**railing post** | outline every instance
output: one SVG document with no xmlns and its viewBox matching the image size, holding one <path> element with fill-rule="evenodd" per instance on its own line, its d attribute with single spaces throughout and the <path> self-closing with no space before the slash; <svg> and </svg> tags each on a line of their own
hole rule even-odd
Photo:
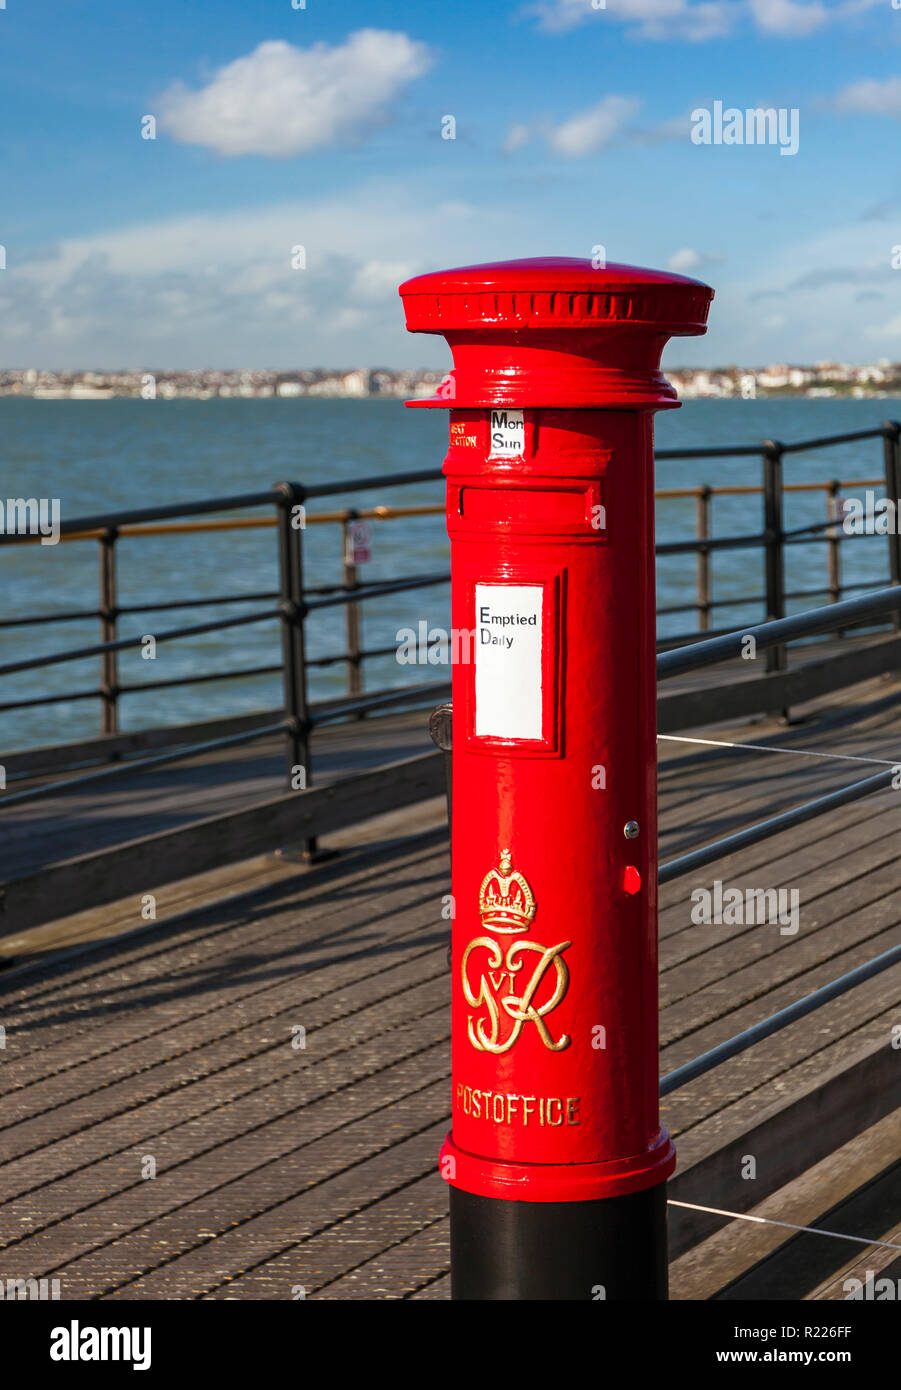
<svg viewBox="0 0 901 1390">
<path fill-rule="evenodd" d="M 278 521 L 281 625 L 282 633 L 284 706 L 286 726 L 286 764 L 289 790 L 303 791 L 311 785 L 310 731 L 305 658 L 305 618 L 307 610 L 304 597 L 302 546 L 305 490 L 301 484 L 286 482 L 275 485 L 278 496 Z M 304 854 L 310 858 L 317 848 L 315 838 L 304 842 Z"/>
<path fill-rule="evenodd" d="M 782 461 L 783 445 L 777 441 L 767 440 L 763 448 L 764 523 L 767 536 L 765 554 L 766 619 L 771 621 L 785 616 L 783 493 Z M 785 647 L 769 649 L 766 655 L 766 671 L 771 672 L 785 669 L 786 662 Z"/>
<path fill-rule="evenodd" d="M 898 442 L 901 437 L 901 424 L 896 421 L 885 421 L 883 425 L 883 444 L 886 490 L 886 498 L 893 504 L 887 513 L 895 518 L 888 535 L 890 584 L 895 585 L 901 583 L 901 539 L 897 511 L 901 497 L 901 447 Z M 893 621 L 894 631 L 901 631 L 901 612 L 896 611 Z"/>
<path fill-rule="evenodd" d="M 116 562 L 116 542 L 118 534 L 116 527 L 108 527 L 99 538 L 99 606 L 101 643 L 111 643 L 117 641 L 117 622 L 118 616 Z M 101 655 L 100 687 L 101 691 L 101 734 L 113 734 L 118 732 L 118 652 L 108 651 Z"/>
<path fill-rule="evenodd" d="M 830 601 L 834 603 L 841 600 L 841 558 L 839 534 L 835 526 L 831 526 L 827 532 L 828 545 L 828 578 Z M 839 502 L 841 487 L 841 480 L 834 479 L 828 484 L 827 499 L 827 514 L 830 520 L 836 523 L 841 519 L 839 515 Z"/>
<path fill-rule="evenodd" d="M 710 630 L 710 551 L 702 545 L 697 551 L 697 606 L 699 631 L 706 631 Z M 711 488 L 705 485 L 698 489 L 696 500 L 696 533 L 698 540 L 706 540 L 710 538 L 710 510 Z"/>
<path fill-rule="evenodd" d="M 832 526 L 826 533 L 828 548 L 827 554 L 828 562 L 828 584 L 831 603 L 840 602 L 842 589 L 841 576 L 841 563 L 840 534 L 836 526 Z M 841 486 L 840 480 L 835 479 L 828 484 L 827 495 L 827 514 L 830 520 L 837 523 L 840 519 L 839 512 L 839 501 Z M 842 637 L 844 632 L 839 630 L 836 635 Z"/>
<path fill-rule="evenodd" d="M 361 657 L 361 623 L 360 604 L 349 601 L 345 605 L 347 668 L 347 692 L 349 696 L 359 695 L 363 688 Z M 353 561 L 351 524 L 358 516 L 357 509 L 347 509 L 342 522 L 343 562 L 344 586 L 346 590 L 353 590 L 359 587 L 358 567 Z"/>
</svg>

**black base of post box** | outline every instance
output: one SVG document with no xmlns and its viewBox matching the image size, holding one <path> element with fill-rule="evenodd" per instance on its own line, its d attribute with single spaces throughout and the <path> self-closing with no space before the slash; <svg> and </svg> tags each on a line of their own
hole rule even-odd
<svg viewBox="0 0 901 1390">
<path fill-rule="evenodd" d="M 590 1201 L 559 1203 L 530 1203 L 488 1198 L 450 1187 L 452 1299 L 457 1300 L 664 1300 L 668 1297 L 665 1182 L 632 1194 Z"/>
</svg>

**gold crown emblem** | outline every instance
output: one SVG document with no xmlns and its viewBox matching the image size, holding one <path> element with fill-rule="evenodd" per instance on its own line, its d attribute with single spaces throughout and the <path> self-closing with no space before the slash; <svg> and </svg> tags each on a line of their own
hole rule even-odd
<svg viewBox="0 0 901 1390">
<path fill-rule="evenodd" d="M 517 933 L 527 931 L 535 915 L 536 905 L 532 891 L 525 877 L 518 872 L 512 872 L 512 859 L 509 849 L 501 849 L 499 868 L 492 869 L 484 878 L 479 889 L 479 910 L 484 925 L 489 926 L 501 933 Z"/>
</svg>

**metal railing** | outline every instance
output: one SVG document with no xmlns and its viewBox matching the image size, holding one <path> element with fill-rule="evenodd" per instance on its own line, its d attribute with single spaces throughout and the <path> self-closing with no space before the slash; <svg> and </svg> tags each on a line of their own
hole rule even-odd
<svg viewBox="0 0 901 1390">
<path fill-rule="evenodd" d="M 785 643 L 832 631 L 863 621 L 871 622 L 901 613 L 901 587 L 892 586 L 878 591 L 659 654 L 657 660 L 658 681 L 712 665 L 739 655 L 751 636 L 757 650 L 784 649 Z M 750 826 L 659 866 L 658 883 L 663 885 L 726 856 L 896 784 L 901 763 Z M 661 1079 L 660 1094 L 664 1096 L 702 1075 L 867 980 L 901 962 L 901 943 L 681 1066 Z"/>
<path fill-rule="evenodd" d="M 448 583 L 447 568 L 374 582 L 363 581 L 349 545 L 349 529 L 358 519 L 377 523 L 442 514 L 442 504 L 349 507 L 317 513 L 307 510 L 311 500 L 441 481 L 441 469 L 433 468 L 310 486 L 286 481 L 273 489 L 76 518 L 60 525 L 60 539 L 66 543 L 95 541 L 99 548 L 99 600 L 97 608 L 78 608 L 0 618 L 0 631 L 82 620 L 100 620 L 100 642 L 0 664 L 0 678 L 96 656 L 101 664 L 99 685 L 0 701 L 0 713 L 92 700 L 101 702 L 100 735 L 117 735 L 121 697 L 180 687 L 282 674 L 288 766 L 294 776 L 310 776 L 309 735 L 315 722 L 327 722 L 438 696 L 448 682 L 365 693 L 364 663 L 395 654 L 396 646 L 365 646 L 361 605 L 371 600 Z M 695 497 L 697 516 L 695 537 L 658 544 L 658 556 L 695 554 L 697 569 L 696 603 L 660 607 L 660 616 L 695 611 L 700 631 L 710 633 L 715 611 L 758 604 L 769 621 L 783 617 L 788 602 L 823 596 L 835 605 L 848 592 L 873 585 L 843 581 L 841 558 L 842 543 L 856 538 L 840 529 L 840 497 L 847 488 L 884 486 L 888 497 L 901 497 L 900 424 L 888 421 L 878 428 L 787 444 L 770 441 L 755 445 L 657 451 L 659 461 L 759 457 L 763 467 L 761 483 L 659 489 L 658 502 Z M 276 530 L 280 575 L 278 590 L 169 598 L 158 596 L 129 604 L 118 601 L 117 559 L 120 543 L 138 537 L 217 533 L 252 529 Z M 273 620 L 281 626 L 281 659 L 223 670 L 199 671 L 158 680 L 127 684 L 120 679 L 119 653 L 143 645 L 144 636 L 120 636 L 121 619 L 139 614 L 254 604 L 250 611 L 167 628 L 154 634 L 155 643 L 168 643 Z M 883 440 L 884 477 L 790 482 L 783 481 L 782 458 L 807 450 L 876 439 Z M 719 551 L 762 548 L 765 558 L 765 593 L 716 598 L 713 591 L 713 559 Z M 341 528 L 341 583 L 312 586 L 304 578 L 305 536 L 309 528 L 327 524 Z M 787 547 L 826 541 L 829 572 L 821 589 L 786 590 L 784 576 Z M 765 525 L 761 531 L 737 535 L 714 535 L 713 506 L 717 497 L 762 496 Z M 343 649 L 311 658 L 307 648 L 307 623 L 313 615 L 341 605 L 346 612 Z M 818 492 L 826 495 L 826 520 L 787 530 L 782 519 L 785 494 Z M 312 710 L 307 681 L 312 670 L 342 664 L 346 670 L 346 695 Z M 894 584 L 901 579 L 901 541 L 894 531 L 886 536 L 888 576 Z M 767 647 L 767 670 L 783 668 L 784 647 Z M 40 537 L 0 534 L 0 545 L 37 544 Z M 685 632 L 660 644 L 677 647 L 699 635 Z M 264 515 L 221 515 L 256 510 Z M 192 756 L 190 744 L 179 756 Z M 897 630 L 900 615 L 890 615 Z"/>
<path fill-rule="evenodd" d="M 191 743 L 163 753 L 36 786 L 3 797 L 2 806 L 17 805 L 68 788 L 94 784 L 128 771 L 157 767 L 281 733 L 285 736 L 288 774 L 293 787 L 310 785 L 310 734 L 315 727 L 353 714 L 443 698 L 449 691 L 448 682 L 424 683 L 409 691 L 351 692 L 348 697 L 313 708 L 308 700 L 305 622 L 310 612 L 446 582 L 444 571 L 361 585 L 356 575 L 343 585 L 311 590 L 303 583 L 303 535 L 312 518 L 305 512 L 308 500 L 382 486 L 402 486 L 435 479 L 437 470 L 306 487 L 283 482 L 273 490 L 107 516 L 80 518 L 64 524 L 61 531 L 68 539 L 99 539 L 101 546 L 101 583 L 114 584 L 110 550 L 118 538 L 140 527 L 140 535 L 172 518 L 259 507 L 275 508 L 275 517 L 208 521 L 205 526 L 267 525 L 277 529 L 280 583 L 278 593 L 200 600 L 204 603 L 251 601 L 266 604 L 249 613 L 171 629 L 154 635 L 157 643 L 277 619 L 282 634 L 282 660 L 279 666 L 256 668 L 283 672 L 284 717 L 223 738 Z M 891 619 L 897 631 L 901 609 L 901 566 L 898 562 L 898 535 L 888 537 L 892 586 L 788 616 L 781 613 L 761 623 L 659 653 L 656 672 L 660 681 L 737 657 L 752 637 L 756 650 L 782 654 L 790 642 Z M 664 1096 L 900 961 L 900 944 L 673 1071 L 660 1082 Z M 892 785 L 898 769 L 890 768 L 751 826 L 660 866 L 661 885 L 746 847 Z M 818 523 L 787 533 L 781 525 L 781 453 L 821 444 L 881 436 L 885 443 L 887 496 L 898 498 L 898 425 L 794 446 L 765 445 L 768 528 L 758 537 L 727 538 L 723 544 L 746 545 L 763 541 L 774 553 L 768 572 L 776 582 L 781 571 L 780 546 L 819 528 Z M 197 606 L 196 598 L 117 609 L 113 591 L 111 604 L 101 611 L 108 638 L 97 644 L 0 665 L 0 677 L 99 655 L 109 674 L 116 652 L 142 643 L 143 637 L 117 637 L 114 622 L 122 612 Z M 430 507 L 405 509 L 374 508 L 322 514 L 317 520 L 346 524 L 360 516 L 428 515 Z M 215 673 L 156 683 L 151 688 L 223 677 Z M 768 593 L 767 608 L 784 606 L 785 593 Z M 29 618 L 5 619 L 5 626 L 28 624 Z M 93 691 L 50 699 L 88 698 Z M 0 536 L 0 542 L 21 542 L 26 538 Z M 691 457 L 689 451 L 670 451 L 668 456 Z M 703 546 L 710 549 L 719 543 L 705 539 Z M 704 451 L 705 458 L 725 451 Z M 331 660 L 349 660 L 345 652 Z"/>
<path fill-rule="evenodd" d="M 841 629 L 861 621 L 874 621 L 901 613 L 901 586 L 893 587 L 708 639 L 658 654 L 656 665 L 658 682 L 730 659 L 746 651 L 748 638 L 753 637 L 756 651 L 783 648 L 786 643 Z M 665 1096 L 866 981 L 901 962 L 900 943 L 682 1065 L 660 1079 L 660 1096 Z M 659 866 L 657 884 L 662 885 L 815 818 L 897 784 L 901 763 L 719 839 Z M 453 744 L 453 707 L 447 703 L 434 711 L 429 725 L 434 743 L 445 754 L 449 809 L 451 796 L 450 757 Z"/>
<path fill-rule="evenodd" d="M 313 728 L 346 716 L 411 703 L 428 702 L 450 690 L 447 682 L 422 683 L 413 690 L 385 690 L 310 707 L 307 684 L 309 667 L 337 660 L 353 660 L 358 666 L 361 653 L 310 660 L 305 653 L 306 620 L 311 613 L 342 604 L 350 609 L 364 600 L 447 582 L 445 572 L 415 575 L 362 585 L 355 574 L 346 575 L 344 586 L 305 587 L 303 573 L 303 539 L 308 521 L 306 499 L 357 492 L 366 487 L 403 486 L 440 477 L 440 470 L 421 471 L 307 487 L 287 481 L 268 491 L 75 519 L 60 526 L 60 540 L 98 539 L 101 547 L 101 606 L 98 614 L 68 613 L 65 618 L 100 616 L 105 641 L 1 664 L 0 678 L 99 655 L 102 665 L 103 733 L 115 734 L 117 700 L 122 693 L 274 672 L 282 673 L 284 717 L 231 736 L 187 744 L 149 758 L 116 762 L 104 769 L 29 788 L 2 798 L 3 808 L 53 794 L 63 786 L 73 789 L 127 772 L 158 767 L 281 733 L 285 735 L 288 784 L 296 790 L 311 786 L 310 736 Z M 279 591 L 123 606 L 116 605 L 113 548 L 120 536 L 269 525 L 278 531 Z M 282 660 L 277 664 L 193 675 L 129 687 L 119 684 L 115 662 L 118 652 L 145 644 L 146 636 L 118 637 L 116 623 L 121 614 L 240 602 L 266 603 L 250 612 L 167 629 L 152 635 L 155 645 L 277 619 L 281 629 Z M 162 526 L 170 518 L 260 507 L 275 507 L 274 517 L 241 518 Z M 85 690 L 0 705 L 0 712 L 38 704 L 96 697 L 97 690 Z M 315 520 L 348 522 L 364 513 L 350 509 L 336 514 L 323 514 Z M 423 508 L 371 510 L 379 514 L 423 514 Z M 1 535 L 0 543 L 34 543 L 39 538 Z M 27 626 L 29 618 L 6 619 L 0 626 Z M 52 621 L 54 615 L 42 615 L 42 621 Z"/>
<path fill-rule="evenodd" d="M 901 422 L 887 421 L 875 428 L 793 442 L 766 440 L 761 445 L 656 451 L 658 461 L 755 457 L 761 460 L 762 473 L 759 485 L 722 485 L 658 490 L 657 499 L 696 498 L 696 535 L 690 540 L 658 543 L 657 556 L 694 554 L 696 558 L 696 599 L 694 604 L 677 604 L 658 609 L 658 616 L 695 612 L 699 632 L 710 631 L 713 611 L 761 603 L 765 619 L 773 620 L 785 615 L 787 602 L 822 597 L 835 604 L 848 592 L 873 587 L 869 582 L 845 583 L 842 571 L 842 544 L 857 537 L 841 528 L 841 495 L 849 488 L 884 488 L 886 497 L 896 503 L 901 496 Z M 807 452 L 878 439 L 882 441 L 883 469 L 880 477 L 784 482 L 784 459 Z M 764 593 L 724 598 L 713 597 L 712 557 L 718 552 L 761 547 L 764 551 Z M 763 497 L 763 530 L 738 536 L 714 536 L 711 505 L 715 497 L 755 495 Z M 785 581 L 786 555 L 790 547 L 824 541 L 827 548 L 827 572 L 824 586 L 789 590 Z M 784 502 L 787 494 L 824 493 L 827 514 L 824 520 L 789 529 L 784 522 Z M 901 581 L 901 539 L 895 526 L 886 532 L 887 578 L 892 584 Z M 776 646 L 768 651 L 767 670 L 779 670 L 784 666 L 784 653 Z M 667 639 L 667 645 L 691 640 L 695 634 L 684 634 Z M 896 629 L 901 628 L 901 616 L 893 619 Z"/>
</svg>

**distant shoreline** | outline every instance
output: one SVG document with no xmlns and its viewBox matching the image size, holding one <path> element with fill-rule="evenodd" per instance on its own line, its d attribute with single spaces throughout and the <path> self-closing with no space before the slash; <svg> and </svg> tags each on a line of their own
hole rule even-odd
<svg viewBox="0 0 901 1390">
<path fill-rule="evenodd" d="M 419 368 L 393 369 L 384 367 L 214 370 L 73 369 L 56 371 L 31 367 L 0 370 L 0 398 L 61 400 L 290 399 L 421 399 L 434 396 L 448 376 L 444 370 Z M 664 372 L 680 399 L 885 399 L 901 396 L 901 364 L 884 359 L 866 365 L 821 361 L 811 366 L 783 364 L 754 368 L 732 366 L 712 368 L 674 367 Z M 452 403 L 448 393 L 444 403 Z"/>
<path fill-rule="evenodd" d="M 30 393 L 0 390 L 0 400 L 34 401 L 39 403 L 56 402 L 98 402 L 118 400 L 189 401 L 204 403 L 211 401 L 265 401 L 271 402 L 337 401 L 398 403 L 408 399 L 423 399 L 414 393 L 397 394 L 377 393 L 362 396 L 320 393 L 290 397 L 258 394 L 176 393 L 147 398 L 135 393 L 121 391 L 77 392 L 52 392 Z M 891 389 L 869 390 L 762 390 L 750 398 L 739 395 L 679 393 L 681 402 L 696 401 L 777 400 L 814 400 L 833 401 L 901 399 L 901 384 Z"/>
</svg>

